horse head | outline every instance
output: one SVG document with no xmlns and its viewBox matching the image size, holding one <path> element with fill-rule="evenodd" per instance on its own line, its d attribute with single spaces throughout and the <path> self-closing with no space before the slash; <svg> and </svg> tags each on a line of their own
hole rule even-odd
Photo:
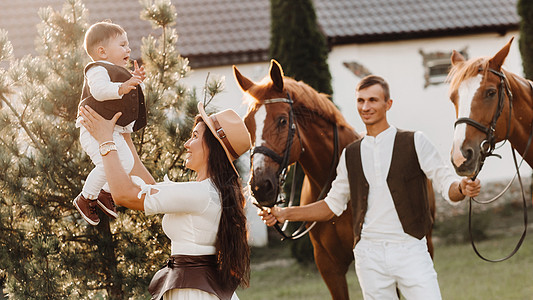
<svg viewBox="0 0 533 300">
<path fill-rule="evenodd" d="M 260 82 L 256 83 L 243 76 L 235 66 L 233 65 L 234 75 L 238 84 L 246 96 L 249 106 L 244 121 L 251 136 L 253 147 L 251 158 L 251 173 L 250 182 L 252 193 L 260 205 L 270 207 L 276 204 L 281 184 L 285 177 L 288 166 L 297 160 L 302 151 L 301 142 L 297 131 L 293 108 L 293 96 L 284 84 L 284 77 L 282 68 L 276 61 L 272 59 L 269 74 Z"/>
<path fill-rule="evenodd" d="M 509 84 L 502 66 L 511 46 L 512 39 L 497 53 L 491 58 L 479 58 L 466 61 L 462 55 L 454 50 L 451 57 L 452 67 L 449 75 L 450 87 L 449 94 L 456 111 L 456 118 L 453 144 L 451 154 L 451 159 L 457 174 L 464 176 L 477 176 L 486 157 L 492 155 L 496 143 L 507 138 L 510 128 L 510 106 L 512 96 L 509 88 Z"/>
</svg>

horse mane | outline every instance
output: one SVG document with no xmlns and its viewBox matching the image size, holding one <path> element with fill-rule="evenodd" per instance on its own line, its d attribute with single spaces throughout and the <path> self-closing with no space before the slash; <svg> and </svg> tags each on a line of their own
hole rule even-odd
<svg viewBox="0 0 533 300">
<path fill-rule="evenodd" d="M 484 75 L 488 72 L 489 68 L 489 57 L 478 57 L 480 58 L 471 59 L 467 61 L 460 62 L 452 66 L 452 67 L 447 77 L 446 81 L 450 83 L 450 93 L 457 90 L 462 82 L 467 79 L 475 76 L 479 74 L 481 69 Z"/>
<path fill-rule="evenodd" d="M 341 127 L 352 128 L 351 126 L 329 98 L 329 95 L 317 92 L 317 91 L 307 84 L 301 81 L 297 81 L 289 77 L 284 77 L 284 90 L 288 92 L 294 102 L 294 109 L 296 110 L 303 107 L 307 110 L 323 118 L 328 121 L 336 124 Z M 254 109 L 257 105 L 261 105 L 262 103 L 260 99 L 270 99 L 267 95 L 271 89 L 273 84 L 268 77 L 250 89 L 249 94 L 256 97 L 247 97 L 249 106 L 249 110 Z"/>
</svg>

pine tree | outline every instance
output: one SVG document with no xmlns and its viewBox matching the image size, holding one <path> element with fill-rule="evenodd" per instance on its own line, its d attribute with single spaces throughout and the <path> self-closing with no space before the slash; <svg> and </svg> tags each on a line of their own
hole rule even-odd
<svg viewBox="0 0 533 300">
<path fill-rule="evenodd" d="M 328 49 L 325 37 L 319 28 L 312 0 L 271 0 L 271 29 L 270 56 L 278 61 L 282 66 L 285 75 L 305 82 L 318 91 L 331 95 L 333 91 L 331 84 L 331 76 L 327 62 Z M 292 243 L 291 248 L 292 255 L 300 262 L 305 263 L 314 261 L 312 245 L 307 234 L 306 236 Z M 287 177 L 285 188 L 285 193 L 295 193 L 295 199 L 299 199 L 304 175 L 303 171 L 300 167 L 295 170 L 291 169 Z M 293 178 L 292 172 L 296 172 L 295 179 L 299 188 L 295 191 L 289 191 Z"/>
<path fill-rule="evenodd" d="M 93 166 L 78 142 L 79 130 L 74 126 L 83 80 L 83 68 L 89 60 L 82 47 L 84 33 L 88 27 L 86 10 L 81 0 L 66 0 L 61 13 L 47 7 L 40 10 L 38 55 L 16 60 L 11 58 L 12 49 L 5 31 L 0 31 L 0 61 L 7 62 L 9 66 L 0 69 L 0 170 L 0 240 L 0 277 L 5 277 L 7 290 L 11 299 L 89 299 L 107 295 L 108 299 L 148 298 L 147 286 L 152 276 L 170 254 L 169 240 L 162 232 L 159 216 L 149 217 L 140 212 L 119 207 L 119 218 L 110 222 L 105 214 L 100 215 L 101 223 L 97 226 L 91 226 L 81 219 L 71 202 L 81 190 L 83 181 Z M 157 181 L 162 181 L 164 174 L 175 180 L 187 180 L 190 175 L 184 168 L 184 143 L 189 136 L 196 110 L 196 96 L 178 81 L 190 71 L 187 59 L 180 56 L 176 48 L 177 35 L 173 27 L 177 13 L 169 0 L 143 1 L 142 17 L 160 30 L 161 35 L 142 38 L 142 60 L 147 72 L 145 97 L 148 108 L 148 125 L 144 130 L 132 135 L 140 156 Z M 212 95 L 219 91 L 220 82 L 211 82 L 207 91 Z"/>
</svg>

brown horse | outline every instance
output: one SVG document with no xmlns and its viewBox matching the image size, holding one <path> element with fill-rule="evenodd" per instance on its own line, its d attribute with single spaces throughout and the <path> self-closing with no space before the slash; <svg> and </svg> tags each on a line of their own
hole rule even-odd
<svg viewBox="0 0 533 300">
<path fill-rule="evenodd" d="M 360 137 L 346 121 L 340 112 L 329 99 L 327 95 L 319 93 L 306 84 L 284 76 L 281 66 L 273 59 L 269 73 L 260 83 L 255 83 L 245 77 L 234 66 L 234 75 L 244 93 L 249 105 L 245 121 L 255 148 L 252 158 L 252 166 L 250 184 L 255 198 L 263 206 L 271 207 L 276 204 L 279 188 L 280 166 L 286 153 L 288 157 L 286 164 L 291 164 L 297 161 L 301 164 L 306 175 L 302 189 L 300 203 L 304 205 L 317 201 L 323 186 L 328 185 L 331 162 L 335 160 L 347 145 Z M 353 259 L 353 234 L 351 204 L 340 217 L 335 217 L 327 222 L 318 222 L 309 233 L 314 249 L 315 262 L 331 294 L 333 299 L 349 299 L 347 284 L 345 275 Z M 335 152 L 334 139 L 335 125 L 338 132 L 338 148 Z M 432 210 L 434 214 L 434 195 L 430 188 Z M 432 245 L 428 242 L 429 249 L 432 254 Z"/>
<path fill-rule="evenodd" d="M 449 75 L 450 87 L 450 98 L 455 107 L 457 118 L 451 155 L 452 162 L 458 174 L 464 176 L 476 176 L 479 172 L 485 158 L 491 155 L 497 142 L 507 139 L 511 144 L 524 158 L 529 165 L 533 167 L 533 151 L 529 150 L 525 156 L 527 145 L 532 133 L 533 115 L 533 89 L 529 81 L 502 68 L 504 61 L 508 54 L 513 38 L 497 53 L 492 57 L 477 58 L 466 61 L 462 55 L 454 51 L 451 58 L 452 68 Z"/>
</svg>

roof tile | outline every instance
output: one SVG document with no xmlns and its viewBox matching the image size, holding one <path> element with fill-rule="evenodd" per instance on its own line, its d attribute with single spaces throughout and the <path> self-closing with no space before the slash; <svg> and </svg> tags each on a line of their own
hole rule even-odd
<svg viewBox="0 0 533 300">
<path fill-rule="evenodd" d="M 518 27 L 519 17 L 516 12 L 516 0 L 441 0 L 437 1 L 417 0 L 313 0 L 319 24 L 329 39 L 335 43 L 352 43 L 443 34 L 452 32 L 514 29 Z M 172 0 L 177 9 L 178 48 L 184 56 L 188 56 L 193 66 L 209 65 L 221 62 L 238 63 L 266 59 L 270 38 L 270 0 Z M 57 10 L 61 7 L 65 0 L 0 0 L 0 28 L 7 28 L 17 57 L 34 52 L 34 41 L 37 34 L 36 25 L 40 21 L 37 13 L 40 7 L 50 6 Z M 114 6 L 121 9 L 110 10 L 108 0 L 85 0 L 86 6 L 89 11 L 89 22 L 93 22 L 108 19 L 123 26 L 127 31 L 133 53 L 131 57 L 140 57 L 140 49 L 141 37 L 155 32 L 149 23 L 139 18 L 141 7 L 137 1 L 125 0 L 114 0 Z"/>
</svg>

